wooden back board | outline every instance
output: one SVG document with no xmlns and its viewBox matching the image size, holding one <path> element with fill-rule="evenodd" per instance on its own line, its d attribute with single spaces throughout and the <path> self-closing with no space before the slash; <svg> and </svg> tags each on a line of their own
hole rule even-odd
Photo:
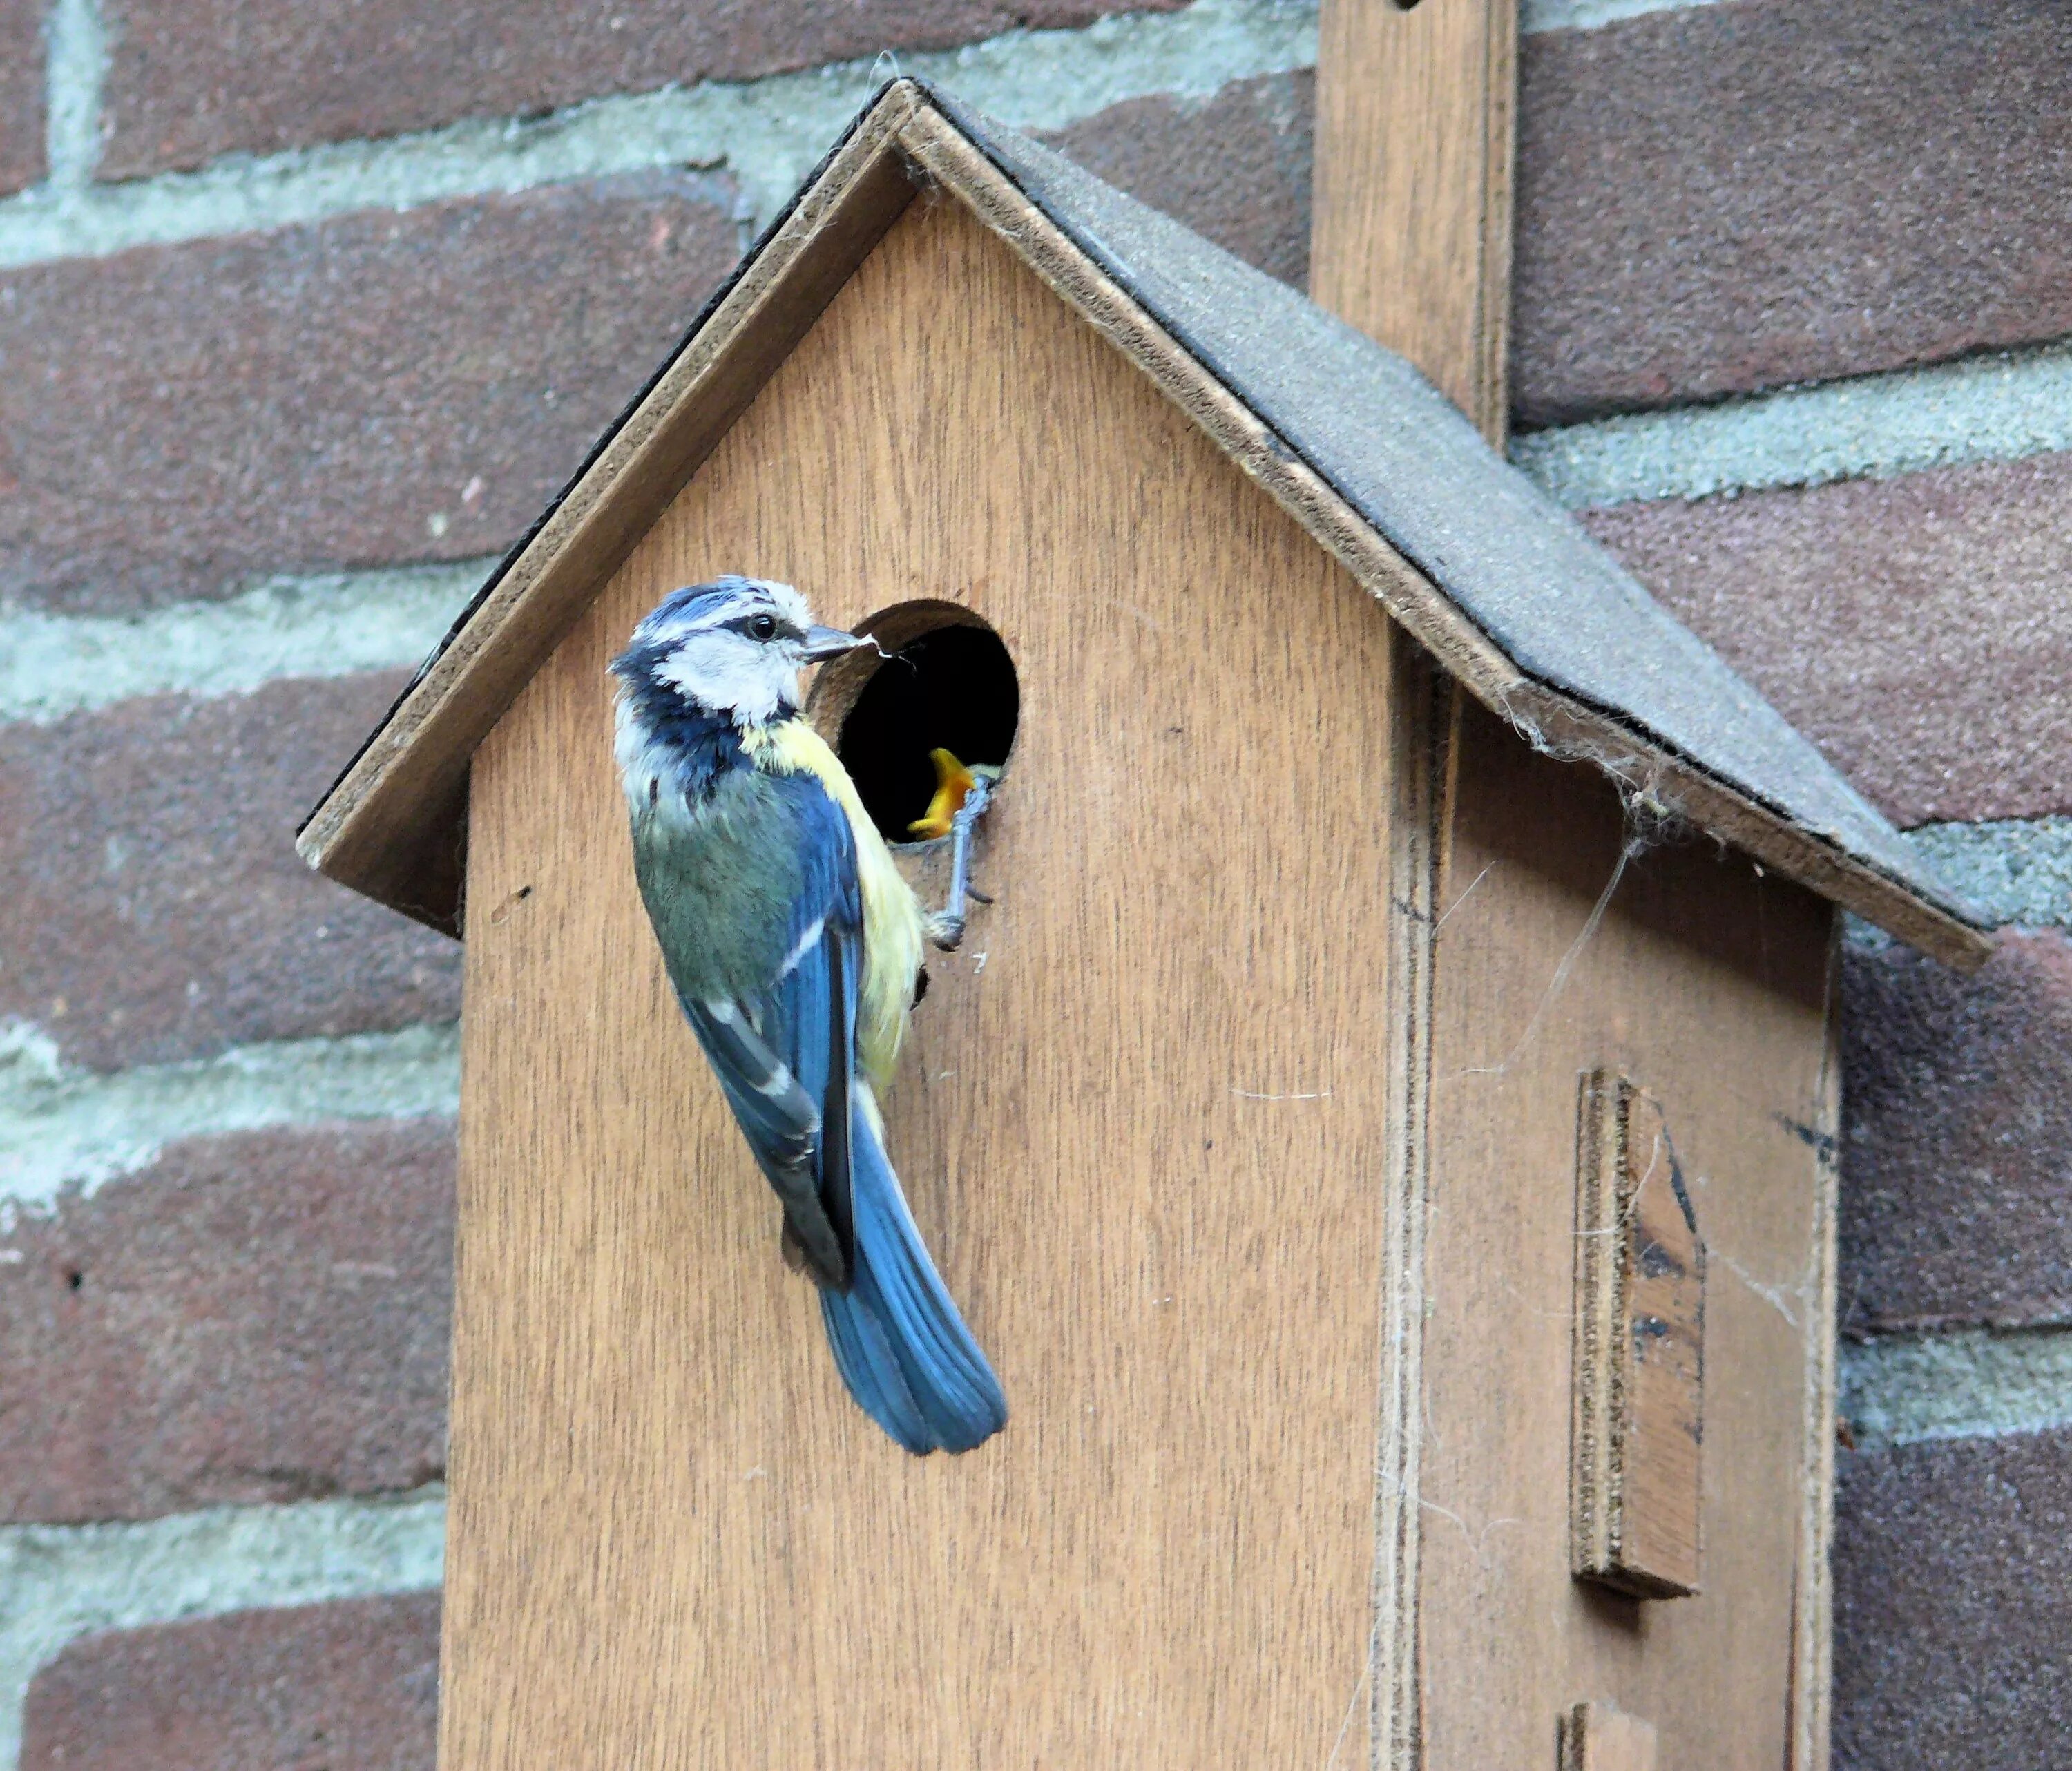
<svg viewBox="0 0 2072 1771">
<path fill-rule="evenodd" d="M 1709 841 L 1634 825 L 1605 784 L 1583 768 L 1540 756 L 1456 693 L 1442 756 L 1430 1084 L 1430 1177 L 1422 1284 L 1424 1429 L 1419 1494 L 1422 1763 L 1452 1770 L 1551 1763 L 1556 1720 L 1579 1701 L 1605 1696 L 1655 1728 L 1664 1765 L 1806 1771 L 1825 1763 L 1827 1547 L 1832 1427 L 1833 1153 L 1839 1094 L 1832 1044 L 1832 911 L 1814 895 Z M 1579 1080 L 1607 1069 L 1633 1079 L 1656 1102 L 1705 1250 L 1701 1591 L 1643 1601 L 1573 1578 L 1570 1543 Z"/>
</svg>

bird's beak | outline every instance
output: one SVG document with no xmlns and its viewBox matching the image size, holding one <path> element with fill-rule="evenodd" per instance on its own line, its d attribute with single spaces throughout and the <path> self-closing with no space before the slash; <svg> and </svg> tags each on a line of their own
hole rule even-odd
<svg viewBox="0 0 2072 1771">
<path fill-rule="evenodd" d="M 800 662 L 810 664 L 839 655 L 872 643 L 869 638 L 834 628 L 818 626 L 810 627 L 800 652 Z"/>
</svg>

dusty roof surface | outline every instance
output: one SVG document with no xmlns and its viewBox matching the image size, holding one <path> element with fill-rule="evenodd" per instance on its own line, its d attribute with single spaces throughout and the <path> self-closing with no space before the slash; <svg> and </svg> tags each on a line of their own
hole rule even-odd
<svg viewBox="0 0 2072 1771">
<path fill-rule="evenodd" d="M 1404 360 L 1170 218 L 1116 191 L 1063 158 L 931 88 L 934 101 L 1050 216 L 1420 569 L 1526 674 L 1626 721 L 1962 917 L 1965 907 L 1910 853 L 1888 820 L 1712 648 L 1676 620 L 1566 512 L 1492 448 L 1465 415 Z"/>
</svg>

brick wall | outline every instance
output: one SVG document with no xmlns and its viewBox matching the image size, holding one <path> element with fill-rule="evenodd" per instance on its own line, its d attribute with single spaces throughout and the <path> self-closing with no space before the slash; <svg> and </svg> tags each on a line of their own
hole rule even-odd
<svg viewBox="0 0 2072 1771">
<path fill-rule="evenodd" d="M 1315 13 L 1297 0 L 1201 0 L 1097 21 L 1103 0 L 580 5 L 0 0 L 0 1765 L 430 1764 L 457 995 L 454 949 L 305 874 L 287 833 L 399 681 L 869 88 L 884 47 L 1293 281 L 1305 273 Z M 1992 964 L 1967 982 L 1864 932 L 1848 951 L 1847 1412 L 1838 1537 L 1837 1763 L 1863 1771 L 2060 1766 L 2072 1710 L 2072 621 L 2063 613 L 2072 557 L 2072 18 L 2055 0 L 1525 0 L 1516 335 L 1517 455 L 2007 924 Z"/>
</svg>

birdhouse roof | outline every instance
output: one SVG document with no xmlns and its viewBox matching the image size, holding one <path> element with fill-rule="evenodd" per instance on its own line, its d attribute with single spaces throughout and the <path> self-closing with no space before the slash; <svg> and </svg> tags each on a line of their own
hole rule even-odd
<svg viewBox="0 0 2072 1771">
<path fill-rule="evenodd" d="M 883 88 L 700 314 L 683 341 L 466 610 L 298 833 L 300 852 L 324 873 L 435 926 L 459 932 L 468 765 L 475 749 L 589 602 L 916 193 L 927 187 L 960 201 L 1181 408 L 1480 701 L 1537 746 L 1596 762 L 1633 795 L 1688 820 L 1928 951 L 1968 967 L 1987 951 L 1977 919 L 1807 740 L 1501 454 L 1408 363 L 1272 278 L 933 86 L 901 79 Z"/>
</svg>

